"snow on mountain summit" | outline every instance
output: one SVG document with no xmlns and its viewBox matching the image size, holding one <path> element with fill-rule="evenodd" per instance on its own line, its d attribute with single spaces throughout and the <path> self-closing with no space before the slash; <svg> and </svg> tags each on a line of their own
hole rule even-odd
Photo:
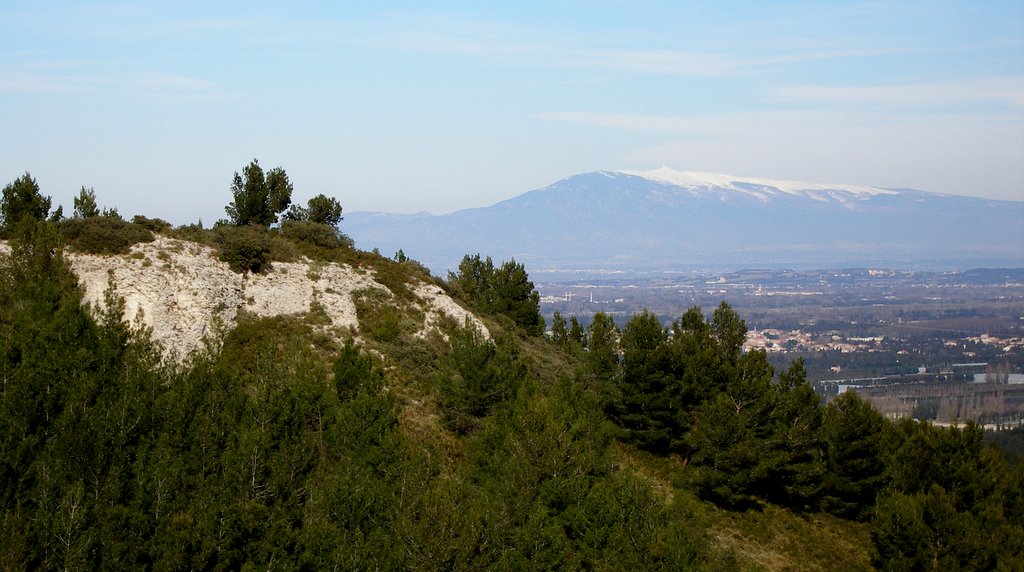
<svg viewBox="0 0 1024 572">
<path fill-rule="evenodd" d="M 838 202 L 846 204 L 849 200 L 858 200 L 880 195 L 897 195 L 898 191 L 869 186 L 842 184 L 829 184 L 798 181 L 743 177 L 705 172 L 684 172 L 665 167 L 649 171 L 614 171 L 622 174 L 639 177 L 685 189 L 695 195 L 724 190 L 749 195 L 766 202 L 774 195 L 783 194 L 805 197 L 825 202 Z"/>
</svg>

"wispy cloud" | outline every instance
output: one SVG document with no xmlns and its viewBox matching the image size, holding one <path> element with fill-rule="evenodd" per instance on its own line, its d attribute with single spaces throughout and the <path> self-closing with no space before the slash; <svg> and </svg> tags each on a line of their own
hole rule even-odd
<svg viewBox="0 0 1024 572">
<path fill-rule="evenodd" d="M 873 86 L 829 86 L 811 85 L 786 87 L 775 90 L 773 97 L 780 101 L 806 103 L 845 103 L 920 106 L 934 106 L 987 103 L 995 102 L 1018 108 L 1024 108 L 1024 77 L 992 77 L 952 82 Z"/>
<path fill-rule="evenodd" d="M 29 68 L 17 67 L 4 69 L 0 67 L 0 93 L 47 94 L 84 94 L 91 93 L 150 98 L 191 99 L 211 98 L 216 96 L 219 85 L 215 82 L 183 75 L 163 72 L 111 73 L 66 70 L 63 66 L 34 66 Z"/>
<path fill-rule="evenodd" d="M 677 116 L 665 116 L 638 114 L 624 114 L 593 112 L 553 112 L 540 114 L 539 118 L 588 126 L 610 128 L 641 132 L 668 133 L 679 135 L 696 135 L 703 127 L 703 122 L 691 117 Z"/>
<path fill-rule="evenodd" d="M 386 28 L 378 29 L 365 36 L 363 41 L 380 48 L 502 59 L 539 66 L 598 70 L 648 75 L 701 76 L 726 76 L 746 74 L 764 67 L 841 58 L 875 57 L 897 53 L 894 49 L 851 50 L 847 49 L 794 49 L 739 55 L 722 51 L 673 48 L 638 47 L 625 49 L 611 46 L 609 41 L 576 34 L 570 31 L 434 15 L 427 17 L 401 18 Z"/>
<path fill-rule="evenodd" d="M 740 57 L 724 53 L 666 49 L 660 50 L 614 50 L 588 49 L 579 52 L 575 62 L 595 67 L 640 74 L 694 76 L 731 76 L 747 74 L 759 69 L 787 64 L 801 63 L 843 58 L 876 57 L 895 54 L 896 50 L 812 50 L 772 53 Z"/>
</svg>

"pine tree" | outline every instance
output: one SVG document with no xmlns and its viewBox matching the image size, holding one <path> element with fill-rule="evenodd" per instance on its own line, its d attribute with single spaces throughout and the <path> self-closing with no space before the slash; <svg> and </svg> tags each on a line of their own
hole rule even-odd
<svg viewBox="0 0 1024 572">
<path fill-rule="evenodd" d="M 668 452 L 676 429 L 674 416 L 679 406 L 678 397 L 671 379 L 667 375 L 662 360 L 667 336 L 656 316 L 645 311 L 630 319 L 623 331 L 620 343 L 622 358 L 616 381 L 617 399 L 610 408 L 614 420 L 626 430 L 628 439 L 645 449 L 664 454 Z"/>
<path fill-rule="evenodd" d="M 566 321 L 560 312 L 555 311 L 552 318 L 552 325 L 551 330 L 552 334 L 551 339 L 556 345 L 563 348 L 567 347 L 569 341 Z"/>
<path fill-rule="evenodd" d="M 77 219 L 95 217 L 100 215 L 100 211 L 96 201 L 96 196 L 93 189 L 82 186 L 78 195 L 73 200 L 73 218 Z"/>
<path fill-rule="evenodd" d="M 240 174 L 235 172 L 231 186 L 232 201 L 225 209 L 230 218 L 230 223 L 235 226 L 257 225 L 267 227 L 278 221 L 278 215 L 286 210 L 290 204 L 293 186 L 284 170 L 279 167 L 272 169 L 265 174 L 255 158 Z"/>
<path fill-rule="evenodd" d="M 29 219 L 33 221 L 42 221 L 46 219 L 49 213 L 51 205 L 51 198 L 41 194 L 38 183 L 28 172 L 3 188 L 0 200 L 0 230 L 9 236 L 13 231 L 15 226 L 24 219 Z"/>
<path fill-rule="evenodd" d="M 887 425 L 885 419 L 866 402 L 860 399 L 855 392 L 849 391 L 842 394 L 828 404 L 823 412 L 822 425 L 822 438 L 824 442 L 826 470 L 823 478 L 823 509 L 848 518 L 863 519 L 869 516 L 876 497 L 882 486 L 885 466 L 885 449 L 884 444 Z"/>
</svg>

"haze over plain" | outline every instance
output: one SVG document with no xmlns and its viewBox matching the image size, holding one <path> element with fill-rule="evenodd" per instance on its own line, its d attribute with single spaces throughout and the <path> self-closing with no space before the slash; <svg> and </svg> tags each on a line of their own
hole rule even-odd
<svg viewBox="0 0 1024 572">
<path fill-rule="evenodd" d="M 295 183 L 297 203 L 321 192 L 339 198 L 347 211 L 444 212 L 492 204 L 573 174 L 603 169 L 709 171 L 743 176 L 908 188 L 1005 200 L 1024 200 L 1024 6 L 1019 2 L 819 2 L 733 3 L 719 7 L 700 3 L 581 1 L 464 5 L 436 2 L 280 5 L 264 2 L 93 3 L 0 4 L 0 161 L 0 178 L 7 183 L 28 170 L 66 211 L 81 185 L 94 187 L 101 204 L 181 223 L 222 219 L 232 173 L 256 156 L 265 167 L 284 166 Z"/>
</svg>

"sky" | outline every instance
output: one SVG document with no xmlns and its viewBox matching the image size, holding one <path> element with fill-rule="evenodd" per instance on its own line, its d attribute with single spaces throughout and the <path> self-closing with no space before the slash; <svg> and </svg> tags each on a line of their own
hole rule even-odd
<svg viewBox="0 0 1024 572">
<path fill-rule="evenodd" d="M 346 211 L 443 212 L 489 205 L 584 171 L 670 168 L 745 176 L 914 189 L 1008 200 L 1024 200 L 1024 2 L 777 1 L 715 2 L 594 0 L 527 2 L 190 2 L 0 2 L 0 183 L 7 184 L 28 171 L 66 213 L 82 185 L 95 189 L 99 205 L 183 224 L 224 218 L 232 176 L 255 157 L 264 168 L 283 167 L 295 185 L 295 203 L 321 193 L 338 198 Z"/>
</svg>

